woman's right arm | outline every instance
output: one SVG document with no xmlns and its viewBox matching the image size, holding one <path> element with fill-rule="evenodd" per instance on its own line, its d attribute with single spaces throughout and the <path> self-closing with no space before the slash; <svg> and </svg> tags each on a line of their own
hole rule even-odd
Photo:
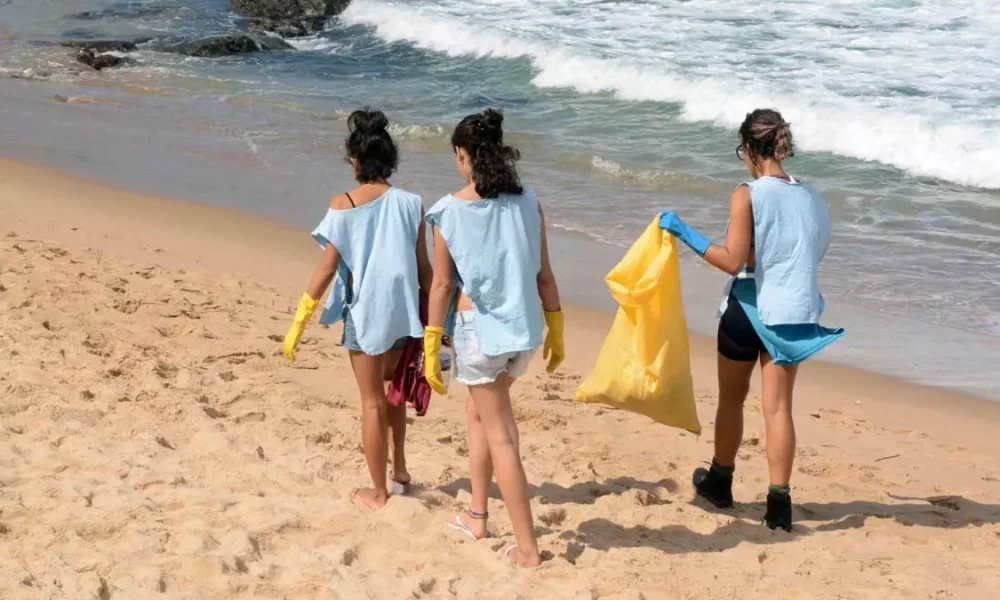
<svg viewBox="0 0 1000 600">
<path fill-rule="evenodd" d="M 306 291 L 311 298 L 318 300 L 325 293 L 336 274 L 341 257 L 335 246 L 331 243 L 327 243 L 320 263 L 314 272 Z M 330 209 L 335 210 L 343 210 L 349 207 L 347 197 L 341 193 L 331 198 Z"/>
<path fill-rule="evenodd" d="M 333 244 L 327 244 L 320 263 L 315 270 L 306 291 L 309 296 L 314 299 L 320 299 L 326 291 L 336 274 L 340 259 L 339 253 Z"/>
<path fill-rule="evenodd" d="M 538 288 L 543 310 L 546 312 L 556 312 L 561 310 L 561 305 L 559 293 L 554 273 L 550 262 L 547 241 L 545 218 L 540 205 L 539 210 L 541 218 L 541 268 L 537 278 Z"/>
<path fill-rule="evenodd" d="M 430 286 L 428 317 L 428 327 L 444 327 L 451 301 L 454 297 L 455 285 L 455 266 L 445 241 L 439 229 L 435 225 L 434 230 L 434 258 L 432 282 Z"/>
</svg>

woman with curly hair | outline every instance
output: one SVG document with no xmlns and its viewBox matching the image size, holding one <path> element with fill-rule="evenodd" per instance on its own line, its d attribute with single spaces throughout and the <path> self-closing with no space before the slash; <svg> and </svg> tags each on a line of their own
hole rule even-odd
<svg viewBox="0 0 1000 600">
<path fill-rule="evenodd" d="M 563 321 L 557 284 L 549 261 L 543 213 L 535 193 L 521 185 L 514 163 L 520 158 L 517 150 L 504 144 L 501 112 L 492 109 L 462 119 L 451 138 L 459 172 L 467 185 L 459 191 L 443 198 L 428 211 L 426 221 L 434 227 L 434 270 L 425 340 L 425 368 L 428 381 L 437 392 L 445 394 L 438 355 L 445 330 L 453 331 L 455 379 L 469 387 L 467 406 L 472 501 L 468 511 L 455 517 L 449 524 L 475 540 L 486 536 L 489 491 L 494 472 L 513 527 L 516 543 L 502 547 L 501 555 L 524 567 L 537 566 L 541 561 L 530 508 L 526 478 L 519 451 L 519 435 L 511 404 L 510 387 L 516 378 L 523 375 L 538 347 L 543 345 L 543 330 L 548 327 L 543 346 L 550 373 L 564 360 Z"/>
</svg>

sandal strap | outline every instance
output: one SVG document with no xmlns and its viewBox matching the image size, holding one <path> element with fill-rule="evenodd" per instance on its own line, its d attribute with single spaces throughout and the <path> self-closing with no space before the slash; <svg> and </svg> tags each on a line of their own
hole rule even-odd
<svg viewBox="0 0 1000 600">
<path fill-rule="evenodd" d="M 489 515 L 488 511 L 486 512 L 477 512 L 470 509 L 466 511 L 469 516 L 474 519 L 479 520 L 484 520 L 488 519 Z"/>
</svg>

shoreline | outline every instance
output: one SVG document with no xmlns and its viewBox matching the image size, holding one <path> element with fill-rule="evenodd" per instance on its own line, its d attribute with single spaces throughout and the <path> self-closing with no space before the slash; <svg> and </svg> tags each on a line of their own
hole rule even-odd
<svg viewBox="0 0 1000 600">
<path fill-rule="evenodd" d="M 0 556 L 0 596 L 13 598 L 150 597 L 221 600 L 254 597 L 301 599 L 494 598 L 526 597 L 612 600 L 769 598 L 779 588 L 790 598 L 984 597 L 1000 586 L 994 558 L 1000 547 L 999 403 L 819 362 L 806 363 L 799 378 L 795 412 L 799 441 L 792 483 L 796 528 L 792 535 L 770 532 L 760 524 L 767 478 L 760 400 L 752 390 L 734 486 L 737 508 L 718 512 L 692 499 L 690 472 L 711 457 L 715 398 L 714 343 L 693 334 L 691 352 L 702 437 L 671 429 L 634 414 L 571 401 L 575 386 L 597 355 L 612 315 L 598 310 L 567 307 L 567 366 L 550 376 L 539 357 L 513 390 L 537 533 L 547 559 L 538 570 L 515 570 L 496 559 L 494 547 L 512 534 L 497 491 L 490 500 L 492 538 L 474 543 L 445 526 L 469 502 L 464 389 L 456 384 L 448 397 L 434 396 L 428 416 L 411 420 L 407 440 L 408 466 L 417 488 L 374 514 L 350 503 L 348 490 L 369 478 L 361 451 L 358 394 L 336 331 L 309 325 L 295 364 L 281 357 L 280 340 L 319 254 L 306 232 L 249 213 L 127 191 L 42 167 L 0 158 L 0 390 Z M 728 574 L 705 587 L 706 572 Z"/>
<path fill-rule="evenodd" d="M 93 248 L 113 251 L 119 243 L 142 248 L 142 255 L 174 267 L 197 267 L 212 271 L 223 270 L 262 279 L 272 286 L 286 286 L 290 308 L 319 256 L 307 230 L 300 230 L 277 220 L 236 209 L 132 191 L 57 170 L 0 156 L 0 183 L 25 193 L 44 182 L 49 192 L 63 198 L 86 196 L 87 203 L 70 207 L 58 200 L 47 199 L 52 214 L 71 215 L 77 229 L 88 228 L 92 233 L 88 239 Z M 804 362 L 796 389 L 799 396 L 833 387 L 857 399 L 859 403 L 871 401 L 905 409 L 934 411 L 946 402 L 950 410 L 957 405 L 1000 420 L 1000 402 L 943 387 L 909 382 L 894 376 L 843 365 L 817 358 Z M 580 329 L 587 350 L 567 357 L 567 362 L 582 372 L 589 372 L 616 312 L 571 301 L 565 305 L 569 325 Z M 714 337 L 689 329 L 692 370 L 698 391 L 716 394 L 715 369 L 716 353 Z M 573 246 L 557 235 L 551 249 L 558 279 Z M 754 375 L 750 394 L 759 394 L 759 374 Z M 176 243 L 178 239 L 197 241 L 193 249 Z M 250 243 L 254 239 L 268 241 L 263 244 Z M 156 222 L 156 228 L 150 232 L 149 223 Z M 49 225 L 55 229 L 60 226 L 55 220 Z M 603 287 L 592 294 L 607 293 Z M 618 259 L 606 259 L 613 265 Z"/>
<path fill-rule="evenodd" d="M 219 106 L 194 103 L 189 111 L 175 98 L 137 96 L 126 89 L 58 82 L 0 81 L 0 155 L 12 156 L 125 188 L 248 211 L 294 227 L 309 228 L 319 220 L 329 194 L 350 184 L 350 172 L 339 160 L 340 124 L 322 126 L 330 133 L 311 133 L 321 146 L 288 146 L 275 155 L 242 134 L 232 115 L 222 116 Z M 873 311 L 835 297 L 828 298 L 827 326 L 847 328 L 847 338 L 825 350 L 820 359 L 1000 401 L 1000 381 L 988 375 L 1000 354 L 996 336 Z M 625 248 L 597 241 L 590 235 L 561 230 L 557 225 L 581 210 L 593 211 L 588 199 L 566 194 L 577 186 L 547 165 L 525 160 L 524 176 L 546 200 L 546 213 L 553 223 L 552 244 L 564 293 L 571 303 L 608 310 L 615 309 L 602 278 L 624 253 Z M 428 204 L 450 190 L 455 178 L 451 153 L 425 151 L 420 141 L 401 141 L 404 159 L 395 183 L 422 195 Z M 713 336 L 716 326 L 715 307 L 726 277 L 709 268 L 685 251 L 681 257 L 689 329 Z M 581 181 L 579 192 L 626 203 L 657 204 L 643 190 L 625 190 L 617 182 Z M 128 107 L 99 104 L 69 104 L 53 101 L 52 94 L 67 96 L 84 92 L 93 100 L 128 101 Z M 631 227 L 613 220 L 606 223 L 620 235 Z M 269 123 L 278 116 L 266 112 L 251 112 Z M 833 281 L 846 277 L 831 265 Z"/>
</svg>

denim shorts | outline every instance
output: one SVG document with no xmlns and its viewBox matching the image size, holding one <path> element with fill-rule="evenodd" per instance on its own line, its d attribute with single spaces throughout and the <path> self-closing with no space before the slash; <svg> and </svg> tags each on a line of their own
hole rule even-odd
<svg viewBox="0 0 1000 600">
<path fill-rule="evenodd" d="M 481 352 L 477 333 L 475 327 L 473 311 L 463 311 L 456 314 L 455 332 L 453 338 L 453 344 L 455 359 L 455 379 L 466 385 L 482 385 L 495 382 L 503 372 L 513 378 L 517 378 L 526 374 L 531 360 L 537 351 L 533 350 L 506 353 L 499 356 L 488 356 Z"/>
<path fill-rule="evenodd" d="M 344 325 L 342 339 L 342 346 L 350 351 L 363 352 L 359 344 L 355 327 L 352 319 L 349 310 L 345 310 L 343 317 Z M 409 338 L 405 337 L 397 340 L 389 351 L 400 351 L 404 349 Z"/>
</svg>

